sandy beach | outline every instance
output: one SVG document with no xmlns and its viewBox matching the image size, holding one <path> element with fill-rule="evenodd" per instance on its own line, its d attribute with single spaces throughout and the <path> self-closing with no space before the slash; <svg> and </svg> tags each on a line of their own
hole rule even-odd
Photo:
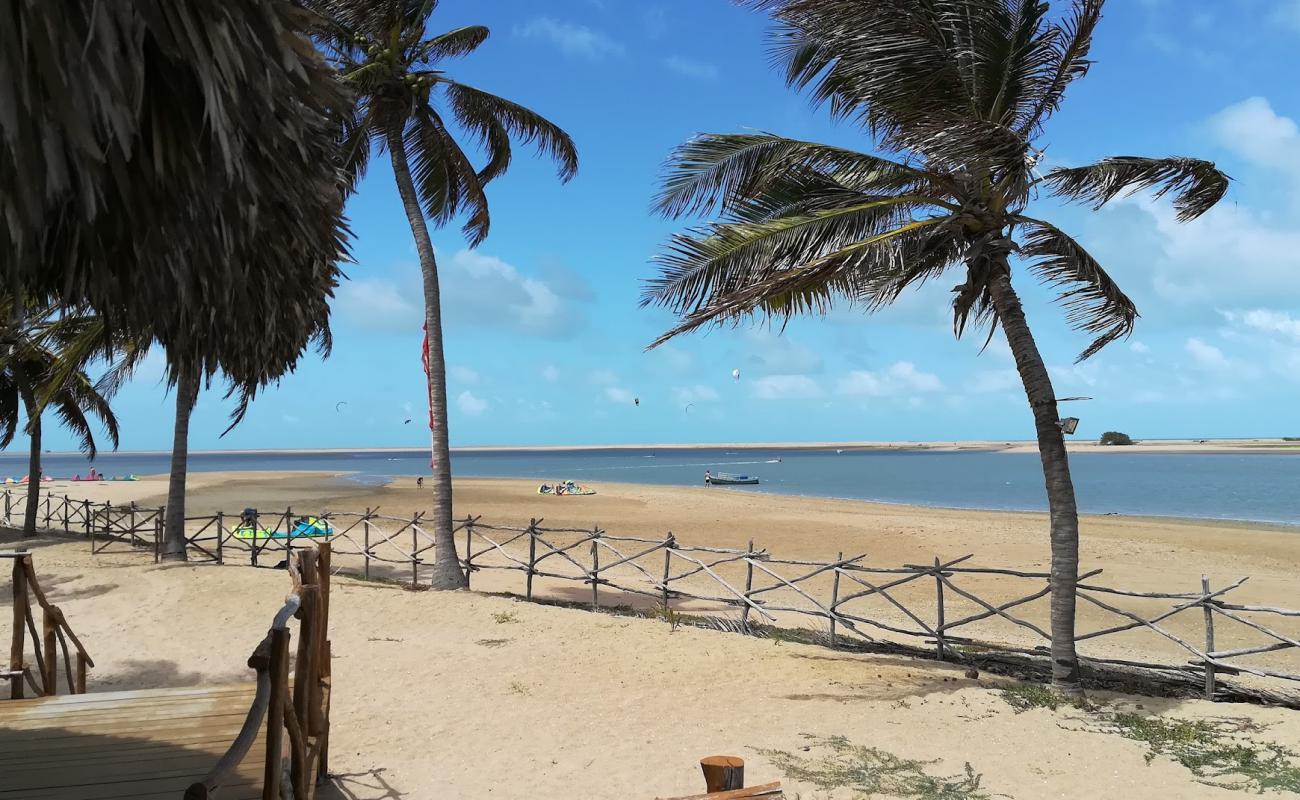
<svg viewBox="0 0 1300 800">
<path fill-rule="evenodd" d="M 337 576 L 333 592 L 334 693 L 332 766 L 341 798 L 596 798 L 672 796 L 700 791 L 697 758 L 718 752 L 743 756 L 751 783 L 780 779 L 773 750 L 804 758 L 825 754 L 804 736 L 843 736 L 855 744 L 924 762 L 927 775 L 961 776 L 968 763 L 989 796 L 1020 798 L 1238 797 L 1240 792 L 1206 784 L 1166 756 L 1148 757 L 1146 744 L 1098 729 L 1095 713 L 1070 708 L 1017 711 L 1001 695 L 1006 679 L 965 676 L 960 668 L 898 657 L 844 653 L 820 647 L 672 626 L 660 620 L 613 617 L 477 592 L 420 592 Z M 694 489 L 618 486 L 589 498 L 542 498 L 524 481 L 472 480 L 458 484 L 458 511 L 507 520 L 540 515 L 557 524 L 592 525 L 652 536 L 670 527 L 684 539 L 727 546 L 754 539 L 781 553 L 811 557 L 851 549 L 897 563 L 971 550 L 1030 568 L 1046 563 L 1041 515 L 944 511 Z M 96 660 L 91 691 L 240 681 L 250 677 L 243 663 L 288 588 L 283 572 L 211 565 L 154 566 L 147 553 L 113 553 L 92 557 L 84 541 L 50 537 L 34 542 L 36 569 Z M 1100 563 L 1130 584 L 1189 585 L 1205 570 L 1217 575 L 1253 574 L 1261 596 L 1291 588 L 1300 537 L 1280 530 L 1243 526 L 1090 517 L 1084 521 L 1085 563 Z M 193 475 L 191 512 L 275 501 L 301 509 L 381 506 L 405 513 L 425 507 L 424 493 L 407 484 L 370 488 L 313 474 Z M 1259 726 L 1254 738 L 1300 750 L 1300 720 L 1294 712 L 1260 707 L 1100 695 L 1108 709 L 1191 719 L 1237 717 Z M 130 483 L 77 486 L 94 499 L 155 503 L 166 486 L 157 478 Z M 485 573 L 475 573 L 475 590 L 502 588 L 516 573 Z M 851 797 L 842 791 L 827 793 L 787 780 L 792 797 Z"/>
</svg>

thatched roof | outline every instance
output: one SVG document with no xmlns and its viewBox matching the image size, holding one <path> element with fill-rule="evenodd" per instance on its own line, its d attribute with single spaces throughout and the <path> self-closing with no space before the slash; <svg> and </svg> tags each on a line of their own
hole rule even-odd
<svg viewBox="0 0 1300 800">
<path fill-rule="evenodd" d="M 63 304 L 87 303 L 115 329 L 148 332 L 166 347 L 172 364 L 200 362 L 208 374 L 219 367 L 237 384 L 250 388 L 284 373 L 313 339 L 328 343 L 327 306 L 346 244 L 330 113 L 350 102 L 305 35 L 306 13 L 288 0 L 8 0 L 0 5 L 0 226 L 0 261 L 5 287 L 18 287 Z"/>
</svg>

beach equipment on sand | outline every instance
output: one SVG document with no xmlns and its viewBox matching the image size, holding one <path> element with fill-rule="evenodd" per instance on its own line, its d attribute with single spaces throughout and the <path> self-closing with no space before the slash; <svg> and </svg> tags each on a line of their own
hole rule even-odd
<svg viewBox="0 0 1300 800">
<path fill-rule="evenodd" d="M 588 496 L 596 494 L 596 490 L 592 488 L 580 485 L 571 480 L 567 480 L 554 484 L 542 484 L 538 490 L 538 494 L 545 495 L 561 496 L 565 495 Z"/>
<path fill-rule="evenodd" d="M 722 473 L 712 474 L 706 471 L 705 480 L 706 485 L 755 485 L 759 484 L 760 480 L 757 476 L 742 475 L 726 473 Z"/>
<path fill-rule="evenodd" d="M 316 517 L 304 517 L 298 519 L 289 531 L 279 531 L 267 529 L 248 522 L 243 522 L 231 532 L 236 539 L 248 541 L 283 540 L 302 538 L 317 538 L 333 535 L 333 529 L 327 520 Z"/>
</svg>

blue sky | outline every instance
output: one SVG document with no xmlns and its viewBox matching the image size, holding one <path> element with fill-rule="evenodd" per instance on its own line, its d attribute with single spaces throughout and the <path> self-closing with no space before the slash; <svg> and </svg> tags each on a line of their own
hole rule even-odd
<svg viewBox="0 0 1300 800">
<path fill-rule="evenodd" d="M 490 186 L 493 232 L 476 251 L 468 251 L 456 225 L 434 233 L 444 283 L 453 445 L 745 441 L 1027 439 L 1034 429 L 1008 353 L 1000 340 L 981 356 L 978 338 L 953 340 L 947 292 L 960 276 L 928 286 L 871 318 L 846 308 L 824 319 L 794 321 L 782 334 L 763 325 L 692 335 L 648 354 L 642 348 L 672 321 L 664 312 L 637 308 L 641 281 L 654 272 L 650 259 L 675 224 L 648 213 L 663 158 L 693 133 L 756 129 L 870 149 L 869 139 L 786 89 L 766 58 L 764 17 L 721 0 L 444 0 L 432 22 L 439 30 L 477 22 L 491 27 L 493 36 L 475 55 L 448 65 L 459 79 L 527 104 L 570 131 L 580 148 L 581 172 L 568 186 L 557 183 L 552 166 L 520 150 L 509 174 Z M 1169 205 L 1136 196 L 1099 212 L 1045 202 L 1037 209 L 1083 241 L 1137 301 L 1143 314 L 1135 336 L 1077 367 L 1072 360 L 1088 341 L 1064 327 L 1061 312 L 1025 273 L 1017 278 L 1060 396 L 1093 396 L 1070 410 L 1082 418 L 1080 437 L 1115 428 L 1143 438 L 1300 435 L 1300 238 L 1300 106 L 1293 57 L 1300 44 L 1300 0 L 1111 0 L 1094 48 L 1094 72 L 1074 87 L 1046 135 L 1049 163 L 1083 164 L 1111 154 L 1192 155 L 1214 159 L 1238 180 L 1227 201 L 1189 226 L 1175 224 Z M 427 441 L 420 360 L 420 282 L 411 236 L 385 162 L 378 158 L 349 208 L 356 259 L 334 305 L 332 358 L 308 357 L 296 374 L 260 397 L 243 425 L 221 440 L 229 406 L 217 390 L 203 394 L 190 434 L 194 448 L 420 446 Z M 158 380 L 162 361 L 155 358 L 117 399 L 125 449 L 166 449 L 171 441 L 172 400 Z M 49 447 L 67 449 L 69 437 L 51 430 Z"/>
</svg>

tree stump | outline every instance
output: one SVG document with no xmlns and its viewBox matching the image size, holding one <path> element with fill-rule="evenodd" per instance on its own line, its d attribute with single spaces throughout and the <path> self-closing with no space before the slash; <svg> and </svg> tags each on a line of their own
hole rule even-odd
<svg viewBox="0 0 1300 800">
<path fill-rule="evenodd" d="M 711 793 L 740 789 L 744 787 L 744 760 L 734 756 L 711 756 L 701 759 L 700 765 L 706 782 L 706 792 Z"/>
</svg>

